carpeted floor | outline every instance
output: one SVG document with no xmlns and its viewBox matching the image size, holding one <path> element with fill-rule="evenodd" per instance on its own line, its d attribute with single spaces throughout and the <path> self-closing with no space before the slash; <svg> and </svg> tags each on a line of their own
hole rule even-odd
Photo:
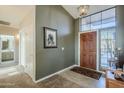
<svg viewBox="0 0 124 93">
<path fill-rule="evenodd" d="M 100 76 L 101 78 L 102 73 L 98 72 L 88 69 L 80 67 L 75 67 L 70 70 L 80 74 L 85 75 L 92 78 L 99 80 Z"/>
<path fill-rule="evenodd" d="M 38 86 L 45 88 L 79 88 L 81 87 L 77 84 L 62 77 L 58 75 L 56 75 L 54 76 L 39 83 L 38 82 Z"/>
<path fill-rule="evenodd" d="M 79 87 L 84 88 L 104 88 L 105 86 L 105 79 L 102 75 L 99 80 L 91 78 L 86 76 L 70 70 L 67 70 L 54 76 L 44 80 L 44 81 L 37 83 L 37 84 L 33 82 L 30 76 L 22 71 L 18 70 L 15 66 L 15 70 L 13 67 L 10 69 L 5 70 L 7 71 L 3 70 L 0 70 L 1 71 L 0 74 L 0 88 L 81 88 Z M 5 73 L 2 73 L 3 72 Z"/>
<path fill-rule="evenodd" d="M 22 74 L 18 74 L 4 78 L 0 78 L 0 88 L 79 88 L 81 87 L 77 84 L 71 81 L 67 80 L 67 79 L 62 77 L 58 75 L 56 75 L 45 80 L 36 84 L 37 83 L 34 83 L 30 77 L 26 74 L 24 73 L 20 73 Z"/>
<path fill-rule="evenodd" d="M 2 78 L 0 78 L 0 88 L 28 88 L 39 87 L 36 85 L 35 84 L 30 77 L 31 76 L 26 75 L 28 74 L 23 73 L 19 73 L 19 74 L 14 75 Z"/>
</svg>

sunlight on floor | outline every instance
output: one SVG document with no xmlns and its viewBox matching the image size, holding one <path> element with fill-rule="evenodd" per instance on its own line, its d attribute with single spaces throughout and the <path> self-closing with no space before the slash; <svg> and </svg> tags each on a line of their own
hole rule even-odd
<svg viewBox="0 0 124 93">
<path fill-rule="evenodd" d="M 10 76 L 12 76 L 20 73 L 21 71 L 22 73 L 22 70 L 20 66 L 14 66 L 10 67 L 2 68 L 0 70 L 0 78 L 4 78 Z"/>
</svg>

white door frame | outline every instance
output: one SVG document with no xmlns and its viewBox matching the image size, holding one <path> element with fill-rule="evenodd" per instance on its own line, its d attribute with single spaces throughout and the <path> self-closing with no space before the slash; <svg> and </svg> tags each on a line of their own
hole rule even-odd
<svg viewBox="0 0 124 93">
<path fill-rule="evenodd" d="M 25 64 L 22 63 L 22 61 L 24 61 L 24 63 L 25 63 L 25 58 L 23 58 L 23 60 L 22 60 L 22 54 L 23 54 L 23 56 L 25 56 L 25 53 L 24 54 L 25 50 L 24 50 L 25 48 L 24 48 L 25 47 L 25 44 L 24 43 L 25 43 L 25 38 L 24 38 L 25 33 L 24 32 L 19 32 L 20 39 L 19 39 L 19 65 L 23 65 L 25 67 Z M 23 43 L 23 44 L 22 44 Z M 23 46 L 22 46 L 23 45 Z"/>
<path fill-rule="evenodd" d="M 36 79 L 35 81 L 36 71 L 35 64 L 36 66 L 35 58 L 35 31 L 33 35 L 34 35 L 33 40 L 34 43 L 33 46 L 34 44 L 33 48 L 33 52 L 34 54 L 33 55 L 29 55 L 33 57 L 32 63 L 33 61 L 32 65 L 33 63 L 32 72 L 33 70 L 32 74 L 29 74 L 26 70 L 27 65 L 26 62 L 26 58 L 25 59 L 26 53 L 25 51 L 26 47 L 26 45 L 23 46 L 25 47 L 25 48 L 22 52 L 22 48 L 21 45 L 22 47 L 21 43 L 23 38 L 23 36 L 25 39 L 25 42 L 22 42 L 25 44 L 26 42 L 26 38 L 25 38 L 26 35 L 26 33 L 24 32 L 20 32 L 19 35 L 20 35 L 19 44 L 19 64 L 23 69 L 23 71 L 29 75 L 35 83 Z M 24 60 L 25 62 L 21 62 L 23 61 L 22 58 L 23 60 L 22 55 L 21 53 L 24 52 L 23 56 L 24 58 Z M 24 37 L 23 34 L 24 35 L 25 35 Z M 24 63 L 24 64 L 23 65 L 23 63 Z"/>
</svg>

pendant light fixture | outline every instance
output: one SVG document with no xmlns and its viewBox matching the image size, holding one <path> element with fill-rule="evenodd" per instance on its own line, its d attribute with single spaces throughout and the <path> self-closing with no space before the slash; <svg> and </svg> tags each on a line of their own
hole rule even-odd
<svg viewBox="0 0 124 93">
<path fill-rule="evenodd" d="M 80 17 L 83 16 L 87 15 L 89 9 L 89 5 L 80 5 L 78 8 L 79 13 Z"/>
</svg>

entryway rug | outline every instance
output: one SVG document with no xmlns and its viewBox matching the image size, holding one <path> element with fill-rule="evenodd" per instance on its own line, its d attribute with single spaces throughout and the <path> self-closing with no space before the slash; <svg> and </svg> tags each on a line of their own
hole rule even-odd
<svg viewBox="0 0 124 93">
<path fill-rule="evenodd" d="M 70 70 L 73 71 L 77 73 L 82 74 L 95 79 L 99 80 L 100 76 L 101 78 L 102 73 L 98 72 L 88 69 L 80 67 L 75 67 Z"/>
</svg>

